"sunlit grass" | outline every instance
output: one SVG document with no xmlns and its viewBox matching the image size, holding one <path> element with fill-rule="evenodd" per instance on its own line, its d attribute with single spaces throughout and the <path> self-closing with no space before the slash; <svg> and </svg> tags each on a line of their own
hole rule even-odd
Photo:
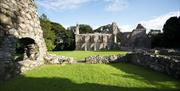
<svg viewBox="0 0 180 91">
<path fill-rule="evenodd" d="M 111 65 L 105 64 L 75 64 L 73 65 L 45 65 L 28 72 L 27 72 L 8 82 L 4 85 L 0 85 L 0 91 L 169 91 L 178 90 L 180 85 L 179 81 L 169 77 L 163 74 L 159 73 L 139 67 L 134 65 L 128 64 L 109 64 Z"/>
</svg>

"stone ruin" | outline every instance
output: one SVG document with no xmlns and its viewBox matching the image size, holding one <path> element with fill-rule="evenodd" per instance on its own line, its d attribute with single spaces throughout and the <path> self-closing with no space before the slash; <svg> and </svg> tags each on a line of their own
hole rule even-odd
<svg viewBox="0 0 180 91">
<path fill-rule="evenodd" d="M 25 71 L 33 69 L 33 68 L 41 65 L 46 63 L 50 64 L 73 63 L 74 62 L 73 58 L 69 58 L 67 57 L 48 54 L 43 36 L 43 32 L 41 29 L 40 23 L 38 15 L 36 6 L 35 5 L 34 0 L 1 0 L 0 3 L 0 81 L 6 80 L 13 77 L 15 75 Z M 18 48 L 22 49 L 21 50 L 20 54 L 17 52 Z"/>
<path fill-rule="evenodd" d="M 45 43 L 43 37 L 43 31 L 41 30 L 39 18 L 37 12 L 36 6 L 35 5 L 34 0 L 1 0 L 0 3 L 0 78 L 2 79 L 6 79 L 10 78 L 16 68 L 15 68 L 17 64 L 14 60 L 15 60 L 16 52 L 16 48 L 17 42 L 20 42 L 23 46 L 23 51 L 24 51 L 22 60 L 18 62 L 19 67 L 20 66 L 24 66 L 28 64 L 28 65 L 33 66 L 38 66 L 44 63 L 44 58 L 46 54 L 46 48 Z"/>
<path fill-rule="evenodd" d="M 131 32 L 121 32 L 118 27 L 116 23 L 114 21 L 111 25 L 110 24 L 111 28 L 108 32 L 105 30 L 100 30 L 106 32 L 99 33 L 95 33 L 79 34 L 79 28 L 78 24 L 76 27 L 75 34 L 75 42 L 76 50 L 95 50 L 93 51 L 100 50 L 110 50 L 119 49 L 129 51 L 136 49 L 147 49 L 151 48 L 151 41 L 150 37 L 146 33 L 146 28 L 140 24 L 137 25 L 136 29 L 132 29 L 134 30 Z M 119 44 L 117 41 L 117 36 L 120 37 Z M 119 32 L 120 34 L 120 35 L 118 34 Z M 112 32 L 109 32 L 110 31 Z"/>
<path fill-rule="evenodd" d="M 76 50 L 86 50 L 84 51 L 91 50 L 95 50 L 93 51 L 100 50 L 110 50 L 115 49 L 115 45 L 117 44 L 117 39 L 118 27 L 116 23 L 114 21 L 111 26 L 111 31 L 113 32 L 109 33 L 91 33 L 83 34 L 79 34 L 79 25 L 77 24 L 75 32 L 75 42 Z"/>
<path fill-rule="evenodd" d="M 52 64 L 61 64 L 64 62 L 70 63 L 74 63 L 73 59 L 71 58 L 61 56 L 57 57 L 56 55 L 47 55 L 47 51 L 43 37 L 43 31 L 41 30 L 39 18 L 37 12 L 36 6 L 35 5 L 34 0 L 1 0 L 0 3 L 0 81 L 8 79 L 12 77 L 16 74 L 29 70 L 45 63 Z M 136 64 L 156 70 L 162 72 L 172 75 L 177 78 L 179 78 L 180 72 L 180 64 L 179 57 L 175 56 L 173 58 L 164 56 L 162 57 L 146 54 L 138 54 L 130 54 L 122 56 L 122 55 L 106 57 L 96 56 L 98 57 L 92 57 L 86 58 L 86 63 L 109 63 L 120 62 L 119 59 L 123 62 L 128 62 Z M 124 33 L 121 44 L 126 47 L 139 48 L 145 48 L 149 47 L 148 43 L 145 29 L 142 25 L 138 25 L 136 29 L 131 33 Z M 109 40 L 105 38 L 109 36 L 108 34 L 103 34 L 97 35 L 102 41 L 102 48 L 107 48 L 108 43 L 112 44 L 117 42 L 116 37 L 117 31 L 113 31 L 110 35 L 111 42 L 103 42 Z M 81 39 L 86 40 L 85 45 L 91 40 L 94 41 L 96 38 L 93 37 L 97 34 L 90 34 L 88 38 L 83 38 L 84 34 L 80 35 L 77 30 L 76 36 Z M 19 57 L 16 51 L 19 42 L 23 49 L 23 53 Z M 96 50 L 101 49 L 101 46 L 96 47 L 92 44 L 92 50 Z M 88 47 L 84 47 L 83 50 L 89 50 Z M 112 29 L 117 30 L 115 25 Z M 78 47 L 83 45 L 78 45 L 78 41 L 77 43 Z M 90 44 L 96 43 L 95 41 Z M 76 49 L 81 49 L 81 47 L 80 47 Z M 111 24 L 114 25 L 116 24 Z"/>
<path fill-rule="evenodd" d="M 140 66 L 159 72 L 169 75 L 177 79 L 180 79 L 180 51 L 178 52 L 169 52 L 165 50 L 158 52 L 156 52 L 160 50 L 151 50 L 147 51 L 142 51 L 129 53 L 125 55 L 118 55 L 102 56 L 96 55 L 98 56 L 90 56 L 85 58 L 86 63 L 91 64 L 101 64 L 118 63 L 128 63 Z"/>
<path fill-rule="evenodd" d="M 146 33 L 146 28 L 140 24 L 138 24 L 136 28 L 137 29 L 135 29 L 131 32 L 129 32 L 121 33 L 121 49 L 126 50 L 141 49 L 146 49 L 151 48 L 151 41 L 147 34 Z"/>
</svg>

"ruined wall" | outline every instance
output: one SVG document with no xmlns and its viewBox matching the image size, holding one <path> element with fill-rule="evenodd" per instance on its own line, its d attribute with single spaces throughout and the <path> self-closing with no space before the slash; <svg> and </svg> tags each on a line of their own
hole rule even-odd
<svg viewBox="0 0 180 91">
<path fill-rule="evenodd" d="M 99 64 L 116 63 L 129 63 L 137 65 L 154 70 L 160 72 L 167 74 L 175 78 L 180 79 L 180 60 L 173 57 L 167 56 L 158 55 L 143 53 L 129 53 L 131 54 L 123 55 L 119 55 L 103 56 L 90 56 L 85 58 L 86 63 L 93 64 Z"/>
<path fill-rule="evenodd" d="M 10 78 L 14 68 L 17 68 L 17 64 L 19 64 L 18 68 L 19 67 L 21 71 L 28 70 L 29 70 L 34 67 L 32 66 L 36 66 L 40 65 L 44 63 L 44 57 L 46 54 L 46 48 L 45 43 L 43 37 L 43 33 L 41 29 L 40 24 L 39 18 L 37 12 L 36 6 L 35 5 L 34 0 L 1 0 L 0 3 L 0 30 L 1 36 L 0 34 L 1 39 L 0 48 L 0 78 L 2 79 L 6 79 Z M 24 60 L 20 62 L 16 63 L 12 60 L 14 60 L 16 44 L 17 40 L 22 40 L 24 44 L 25 46 L 26 44 L 26 50 L 24 54 Z M 26 66 L 31 66 L 31 68 L 27 68 Z M 37 51 L 32 51 L 35 50 Z"/>
<path fill-rule="evenodd" d="M 116 48 L 117 40 L 118 27 L 116 23 L 114 21 L 111 26 L 111 33 L 99 33 L 83 34 L 79 34 L 79 26 L 78 24 L 76 25 L 75 36 L 76 50 L 95 50 L 93 51 L 100 50 L 111 50 Z"/>
<path fill-rule="evenodd" d="M 135 49 L 150 48 L 151 46 L 151 44 L 150 39 L 146 33 L 146 29 L 140 24 L 138 24 L 136 28 L 137 29 L 135 29 L 131 32 L 130 33 L 128 32 L 120 34 L 122 35 L 121 38 L 121 42 L 122 40 L 121 45 L 122 49 L 126 49 L 124 50 L 128 49 L 132 49 L 130 50 Z"/>
<path fill-rule="evenodd" d="M 75 43 L 76 41 L 76 50 L 107 50 L 112 49 L 113 42 L 113 38 L 112 34 L 104 34 L 96 33 L 94 34 L 76 34 L 75 39 L 76 39 Z"/>
</svg>

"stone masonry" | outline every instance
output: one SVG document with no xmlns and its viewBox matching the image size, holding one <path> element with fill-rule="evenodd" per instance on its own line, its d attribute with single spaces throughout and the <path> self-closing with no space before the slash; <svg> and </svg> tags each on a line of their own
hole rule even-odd
<svg viewBox="0 0 180 91">
<path fill-rule="evenodd" d="M 0 79 L 7 79 L 11 77 L 14 72 L 18 72 L 24 70 L 27 65 L 31 66 L 32 69 L 34 65 L 35 66 L 38 66 L 44 63 L 44 58 L 46 54 L 46 48 L 45 43 L 43 37 L 43 31 L 41 30 L 39 18 L 37 12 L 36 6 L 35 5 L 34 0 L 1 0 L 0 3 L 0 43 Z M 20 61 L 16 64 L 14 60 L 16 51 L 16 44 L 17 40 L 21 41 L 24 45 L 25 46 L 24 50 L 24 54 L 23 61 Z M 16 71 L 13 70 L 17 69 L 16 70 Z M 30 70 L 28 69 L 26 69 L 26 70 Z"/>
<path fill-rule="evenodd" d="M 117 63 L 129 63 L 137 65 L 154 70 L 160 72 L 167 74 L 175 78 L 180 79 L 180 61 L 177 57 L 162 55 L 155 54 L 143 52 L 132 52 L 134 53 L 130 53 L 125 55 L 118 55 L 102 56 L 90 56 L 85 58 L 86 63 L 91 64 L 100 64 Z"/>
<path fill-rule="evenodd" d="M 117 44 L 117 39 L 118 27 L 116 23 L 114 21 L 112 24 L 112 33 L 95 33 L 83 34 L 79 34 L 79 27 L 78 23 L 76 27 L 75 36 L 76 50 L 95 50 L 93 51 L 100 50 L 109 50 L 113 49 L 115 44 Z"/>
</svg>

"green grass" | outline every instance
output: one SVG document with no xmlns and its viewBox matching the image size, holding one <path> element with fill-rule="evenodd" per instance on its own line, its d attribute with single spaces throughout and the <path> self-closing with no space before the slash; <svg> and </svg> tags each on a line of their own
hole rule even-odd
<svg viewBox="0 0 180 91">
<path fill-rule="evenodd" d="M 125 54 L 128 52 L 120 51 L 59 51 L 55 52 L 48 52 L 52 54 L 64 55 L 62 56 L 72 57 L 76 60 L 78 61 L 82 61 L 86 58 L 84 57 L 99 55 L 108 55 L 121 54 Z"/>
<path fill-rule="evenodd" d="M 74 64 L 72 65 L 45 65 L 38 68 L 36 68 L 19 76 L 12 80 L 11 80 L 0 86 L 0 91 L 180 91 L 180 81 L 174 79 L 167 76 L 163 74 L 146 69 L 145 69 L 141 67 L 129 64 L 78 64 Z"/>
</svg>

